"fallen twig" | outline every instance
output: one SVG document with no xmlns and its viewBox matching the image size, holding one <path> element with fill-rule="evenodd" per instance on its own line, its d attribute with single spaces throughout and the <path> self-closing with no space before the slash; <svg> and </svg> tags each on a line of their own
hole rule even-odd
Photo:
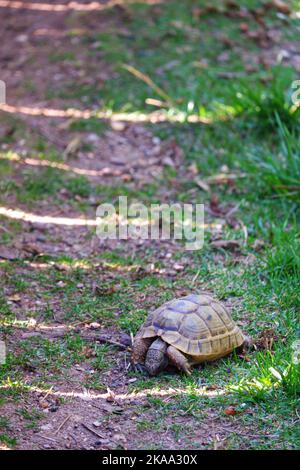
<svg viewBox="0 0 300 470">
<path fill-rule="evenodd" d="M 56 439 L 50 438 L 50 437 L 39 434 L 38 433 L 38 437 L 44 438 L 45 439 L 56 443 L 57 441 Z"/>
<path fill-rule="evenodd" d="M 102 438 L 100 439 L 105 439 L 105 436 L 102 434 L 98 432 L 84 423 L 82 422 L 81 421 L 81 425 L 86 429 L 98 437 Z"/>
<path fill-rule="evenodd" d="M 46 393 L 42 399 L 42 401 L 46 401 L 45 400 L 52 391 L 53 390 L 53 386 L 50 387 L 50 388 Z"/>
<path fill-rule="evenodd" d="M 55 434 L 59 434 L 58 433 L 66 423 L 69 419 L 70 419 L 71 415 L 68 415 L 58 428 L 55 432 L 54 434 L 57 435 Z"/>
<path fill-rule="evenodd" d="M 3 226 L 0 225 L 0 230 L 4 231 L 6 233 L 10 234 L 11 236 L 12 232 Z"/>
<path fill-rule="evenodd" d="M 154 83 L 152 79 L 149 76 L 138 70 L 134 67 L 130 65 L 124 63 L 123 68 L 124 68 L 133 75 L 137 78 L 143 81 L 151 88 L 160 96 L 169 103 L 173 103 L 173 99 L 162 89 Z"/>
<path fill-rule="evenodd" d="M 300 186 L 296 185 L 276 185 L 272 187 L 275 189 L 284 189 L 296 191 L 300 191 Z"/>
<path fill-rule="evenodd" d="M 194 284 L 198 277 L 200 273 L 201 269 L 199 269 L 196 274 L 193 278 L 191 283 L 191 287 L 193 287 Z"/>
<path fill-rule="evenodd" d="M 99 336 L 92 336 L 94 337 L 81 335 L 82 339 L 89 340 L 93 340 L 101 342 L 99 343 L 110 344 L 124 350 L 128 349 L 128 346 L 119 342 L 103 337 Z"/>
</svg>

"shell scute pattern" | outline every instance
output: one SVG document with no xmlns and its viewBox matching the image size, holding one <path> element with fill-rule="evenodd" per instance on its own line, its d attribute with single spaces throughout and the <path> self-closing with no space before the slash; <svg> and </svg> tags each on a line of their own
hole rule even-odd
<svg viewBox="0 0 300 470">
<path fill-rule="evenodd" d="M 179 299 L 170 303 L 169 308 L 173 311 L 178 312 L 184 314 L 188 314 L 192 313 L 196 310 L 198 306 L 195 302 L 191 302 L 190 300 L 186 299 Z"/>
<path fill-rule="evenodd" d="M 159 308 L 150 314 L 147 320 L 138 333 L 138 336 L 146 338 L 158 336 L 168 343 L 186 354 L 196 357 L 217 357 L 227 351 L 229 351 L 242 344 L 244 339 L 243 335 L 223 305 L 206 294 L 201 295 L 191 294 L 192 295 L 167 302 Z"/>
</svg>

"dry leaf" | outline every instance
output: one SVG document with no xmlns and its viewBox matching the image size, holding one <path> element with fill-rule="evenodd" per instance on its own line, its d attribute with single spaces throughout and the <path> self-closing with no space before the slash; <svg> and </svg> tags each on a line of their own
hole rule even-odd
<svg viewBox="0 0 300 470">
<path fill-rule="evenodd" d="M 102 423 L 99 421 L 95 421 L 91 424 L 93 424 L 93 426 L 98 427 L 100 427 Z"/>
<path fill-rule="evenodd" d="M 0 258 L 8 260 L 12 260 L 20 258 L 19 257 L 19 253 L 17 250 L 9 248 L 1 247 L 0 248 Z"/>
<path fill-rule="evenodd" d="M 224 413 L 229 416 L 233 416 L 237 414 L 237 412 L 234 406 L 231 405 L 224 409 Z"/>
<path fill-rule="evenodd" d="M 205 181 L 209 184 L 224 184 L 232 182 L 239 178 L 243 178 L 247 175 L 243 173 L 242 174 L 222 173 L 221 173 L 207 178 L 206 179 Z"/>
<path fill-rule="evenodd" d="M 247 32 L 249 28 L 248 24 L 244 22 L 241 22 L 239 26 L 241 31 L 243 32 Z"/>
<path fill-rule="evenodd" d="M 291 13 L 291 8 L 284 2 L 280 0 L 272 0 L 271 2 L 267 2 L 269 3 L 265 6 L 269 5 L 270 7 L 275 9 L 281 13 L 286 14 L 288 14 L 287 15 Z"/>
<path fill-rule="evenodd" d="M 204 11 L 204 9 L 203 8 L 195 7 L 192 9 L 192 13 L 193 19 L 198 19 L 203 15 Z"/>
<path fill-rule="evenodd" d="M 263 240 L 257 239 L 256 239 L 251 246 L 255 251 L 259 251 L 263 249 L 265 246 L 265 242 Z"/>
<path fill-rule="evenodd" d="M 199 188 L 203 190 L 203 191 L 210 192 L 210 188 L 209 184 L 207 184 L 204 180 L 200 180 L 199 179 L 195 180 L 195 182 Z"/>
<path fill-rule="evenodd" d="M 99 296 L 106 296 L 114 294 L 118 289 L 116 285 L 102 285 L 100 286 L 96 284 L 94 284 L 93 287 L 93 294 Z"/>
<path fill-rule="evenodd" d="M 173 266 L 173 267 L 176 271 L 180 271 L 184 270 L 184 266 L 177 263 L 176 262 Z"/>
<path fill-rule="evenodd" d="M 278 341 L 278 336 L 277 336 L 274 328 L 270 328 L 270 329 L 263 330 L 258 336 L 256 340 L 254 340 L 254 344 L 256 349 L 261 350 L 272 350 L 274 342 Z"/>
<path fill-rule="evenodd" d="M 33 244 L 25 244 L 27 245 L 23 245 L 23 247 L 22 247 L 24 251 L 33 255 L 37 255 L 42 253 L 41 252 L 37 245 Z"/>
<path fill-rule="evenodd" d="M 198 168 L 196 163 L 194 161 L 192 164 L 188 166 L 188 170 L 193 176 L 197 176 L 198 174 Z"/>
<path fill-rule="evenodd" d="M 110 403 L 116 402 L 115 401 L 115 393 L 108 387 L 107 386 L 107 390 L 108 396 L 106 397 L 106 401 Z"/>
<path fill-rule="evenodd" d="M 240 248 L 240 242 L 236 240 L 215 240 L 217 241 L 212 241 L 211 244 L 214 247 L 220 249 L 235 249 Z"/>
<path fill-rule="evenodd" d="M 15 302 L 20 302 L 21 300 L 21 296 L 18 294 L 14 294 L 10 296 L 9 295 L 8 300 Z"/>
<path fill-rule="evenodd" d="M 142 279 L 148 275 L 149 273 L 146 269 L 140 266 L 138 266 L 135 270 L 130 273 L 130 276 L 132 280 L 138 280 Z"/>
<path fill-rule="evenodd" d="M 97 329 L 101 328 L 101 324 L 97 322 L 93 322 L 88 325 L 85 326 L 89 328 L 92 329 Z"/>
<path fill-rule="evenodd" d="M 43 400 L 40 400 L 39 404 L 41 408 L 45 409 L 49 408 L 49 403 L 42 399 Z"/>
<path fill-rule="evenodd" d="M 76 137 L 70 141 L 67 146 L 63 153 L 63 158 L 65 159 L 77 153 L 81 146 L 81 139 L 78 137 Z"/>
<path fill-rule="evenodd" d="M 162 159 L 162 163 L 166 166 L 169 166 L 174 168 L 175 166 L 174 161 L 169 157 L 167 156 Z"/>
</svg>

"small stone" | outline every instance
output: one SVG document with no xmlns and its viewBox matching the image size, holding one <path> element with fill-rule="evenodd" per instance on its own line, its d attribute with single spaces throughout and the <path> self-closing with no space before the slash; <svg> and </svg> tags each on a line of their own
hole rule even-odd
<svg viewBox="0 0 300 470">
<path fill-rule="evenodd" d="M 50 423 L 48 424 L 42 425 L 40 428 L 41 431 L 48 431 L 52 429 L 52 425 Z"/>
<path fill-rule="evenodd" d="M 124 131 L 126 127 L 126 124 L 124 122 L 118 121 L 111 121 L 111 128 L 116 131 Z"/>
<path fill-rule="evenodd" d="M 49 404 L 44 400 L 40 400 L 39 405 L 40 403 L 41 408 L 46 409 L 50 408 L 49 407 Z"/>
<path fill-rule="evenodd" d="M 23 43 L 27 41 L 28 40 L 28 36 L 26 34 L 22 34 L 20 35 L 19 35 L 15 38 L 16 42 Z"/>
<path fill-rule="evenodd" d="M 56 412 L 58 410 L 58 406 L 56 405 L 52 405 L 49 407 L 49 411 L 52 412 Z"/>
<path fill-rule="evenodd" d="M 127 346 L 131 346 L 131 337 L 128 335 L 124 333 L 122 335 L 121 333 L 120 339 L 120 343 Z"/>
<path fill-rule="evenodd" d="M 176 271 L 179 271 L 184 270 L 184 266 L 179 264 L 175 263 L 173 267 Z"/>
<path fill-rule="evenodd" d="M 101 325 L 97 322 L 94 322 L 90 323 L 90 328 L 93 329 L 97 329 L 101 327 Z"/>
</svg>

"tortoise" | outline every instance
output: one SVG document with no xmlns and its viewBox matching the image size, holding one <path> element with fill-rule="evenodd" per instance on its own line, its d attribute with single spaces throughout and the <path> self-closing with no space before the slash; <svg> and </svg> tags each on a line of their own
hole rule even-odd
<svg viewBox="0 0 300 470">
<path fill-rule="evenodd" d="M 151 375 L 155 375 L 171 364 L 187 374 L 191 374 L 191 365 L 215 360 L 231 353 L 234 349 L 247 347 L 251 344 L 249 338 L 243 334 L 239 327 L 235 324 L 228 311 L 222 303 L 205 293 L 206 294 L 192 294 L 166 302 L 151 313 L 134 338 L 133 345 L 132 361 L 138 370 L 145 369 Z"/>
</svg>

